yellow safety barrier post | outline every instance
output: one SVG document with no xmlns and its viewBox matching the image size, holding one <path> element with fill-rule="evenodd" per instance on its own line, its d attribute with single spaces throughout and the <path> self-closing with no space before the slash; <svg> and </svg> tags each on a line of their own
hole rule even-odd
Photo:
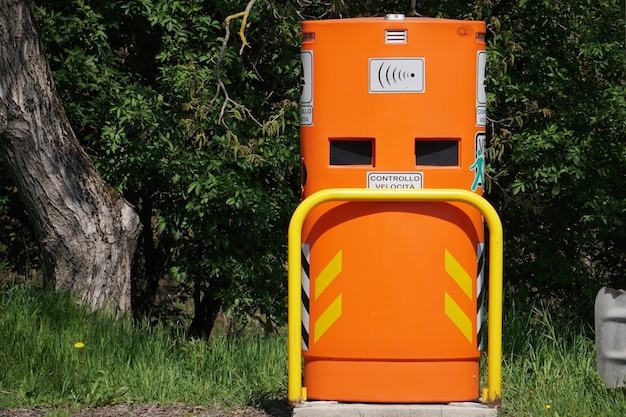
<svg viewBox="0 0 626 417">
<path fill-rule="evenodd" d="M 394 190 L 351 188 L 337 188 L 318 191 L 302 201 L 293 214 L 289 225 L 288 238 L 288 400 L 292 403 L 298 403 L 307 400 L 306 387 L 302 386 L 301 313 L 301 245 L 303 224 L 309 213 L 320 204 L 334 201 L 377 202 L 459 202 L 468 204 L 479 210 L 486 220 L 489 230 L 489 269 L 488 338 L 488 386 L 483 393 L 483 401 L 492 406 L 499 406 L 501 401 L 502 332 L 503 260 L 503 233 L 501 221 L 493 206 L 478 194 L 462 189 L 440 189 Z"/>
</svg>

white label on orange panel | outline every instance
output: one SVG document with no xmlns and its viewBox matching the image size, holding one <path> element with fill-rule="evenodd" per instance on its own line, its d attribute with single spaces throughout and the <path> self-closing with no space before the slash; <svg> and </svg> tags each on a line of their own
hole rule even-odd
<svg viewBox="0 0 626 417">
<path fill-rule="evenodd" d="M 300 110 L 300 117 L 301 125 L 306 126 L 313 126 L 313 51 L 301 51 L 301 61 L 302 65 L 301 72 L 301 87 Z"/>
<path fill-rule="evenodd" d="M 369 59 L 369 93 L 417 93 L 424 92 L 425 64 L 424 58 L 380 58 L 380 59 Z"/>
<path fill-rule="evenodd" d="M 487 109 L 486 80 L 485 76 L 487 55 L 485 51 L 479 51 L 477 55 L 476 97 L 476 126 L 486 126 L 487 120 Z"/>
<path fill-rule="evenodd" d="M 487 118 L 487 107 L 485 106 L 477 106 L 476 109 L 476 126 L 486 126 Z"/>
<path fill-rule="evenodd" d="M 373 172 L 367 172 L 367 188 L 382 189 L 419 189 L 423 188 L 423 172 L 380 172 L 377 171 Z"/>
<path fill-rule="evenodd" d="M 485 51 L 479 51 L 477 58 L 477 81 L 476 99 L 477 105 L 486 105 L 487 101 L 486 94 L 486 78 L 485 76 L 487 55 Z"/>
<path fill-rule="evenodd" d="M 309 105 L 301 105 L 300 108 L 300 124 L 304 126 L 312 126 L 313 124 L 313 106 Z"/>
</svg>

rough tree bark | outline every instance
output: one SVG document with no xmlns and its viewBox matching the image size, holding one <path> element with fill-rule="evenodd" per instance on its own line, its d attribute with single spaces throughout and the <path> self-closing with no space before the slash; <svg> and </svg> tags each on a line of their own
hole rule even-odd
<svg viewBox="0 0 626 417">
<path fill-rule="evenodd" d="M 0 153 L 26 207 L 39 239 L 43 263 L 44 282 L 58 290 L 71 292 L 78 298 L 78 302 L 99 309 L 115 310 L 119 314 L 130 312 L 130 280 L 131 264 L 141 227 L 138 217 L 133 208 L 115 191 L 102 180 L 79 143 L 70 125 L 53 84 L 49 67 L 34 19 L 29 0 L 0 0 Z"/>
</svg>

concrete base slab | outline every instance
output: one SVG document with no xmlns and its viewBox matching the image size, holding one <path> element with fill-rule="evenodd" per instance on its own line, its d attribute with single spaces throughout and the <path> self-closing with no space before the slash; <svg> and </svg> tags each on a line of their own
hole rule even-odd
<svg viewBox="0 0 626 417">
<path fill-rule="evenodd" d="M 440 404 L 375 404 L 353 403 L 343 403 L 331 401 L 308 401 L 294 407 L 292 417 L 299 417 L 498 417 L 498 409 L 490 408 L 483 404 L 475 402 L 464 402 Z"/>
</svg>

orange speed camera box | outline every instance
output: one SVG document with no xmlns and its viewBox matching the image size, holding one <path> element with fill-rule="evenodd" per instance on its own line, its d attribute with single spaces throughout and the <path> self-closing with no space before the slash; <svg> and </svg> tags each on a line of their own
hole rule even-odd
<svg viewBox="0 0 626 417">
<path fill-rule="evenodd" d="M 303 228 L 303 332 L 304 382 L 310 399 L 370 402 L 438 402 L 476 400 L 479 396 L 480 319 L 483 240 L 482 214 L 464 203 L 435 203 L 342 202 L 322 204 L 311 212 Z M 392 14 L 385 18 L 363 18 L 304 22 L 302 51 L 301 141 L 303 172 L 303 198 L 326 188 L 381 188 L 385 189 L 460 188 L 482 193 L 486 115 L 484 22 L 407 17 Z"/>
</svg>

